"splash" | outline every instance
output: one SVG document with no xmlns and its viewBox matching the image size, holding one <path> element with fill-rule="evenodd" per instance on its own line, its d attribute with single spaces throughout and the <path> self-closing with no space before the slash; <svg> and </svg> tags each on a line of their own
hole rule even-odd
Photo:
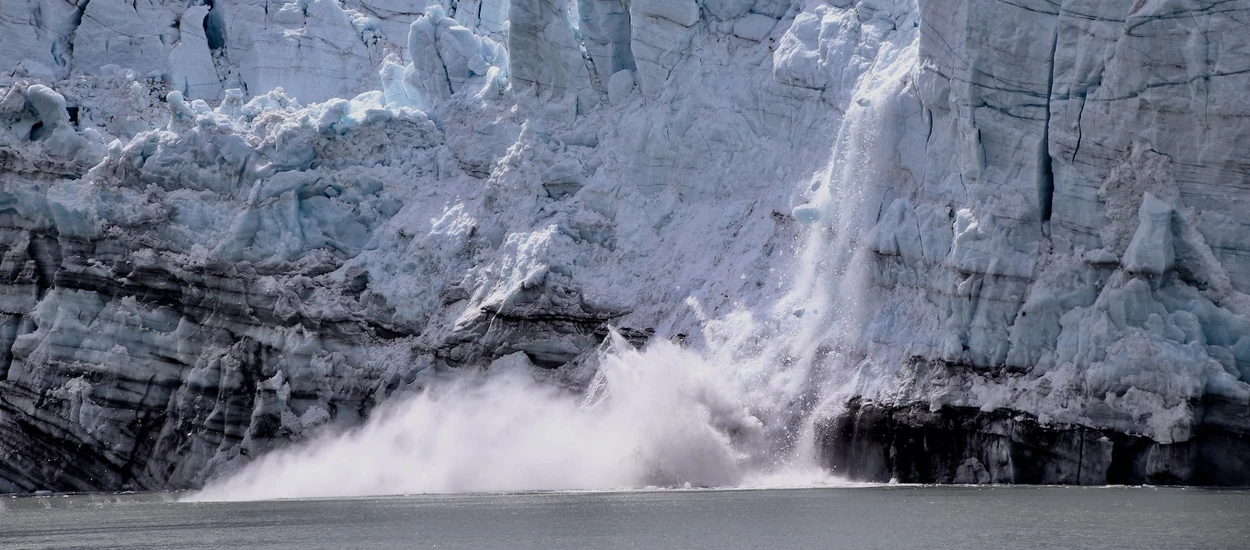
<svg viewBox="0 0 1250 550">
<path fill-rule="evenodd" d="M 915 53 L 913 45 L 864 79 L 840 126 L 828 170 L 804 193 L 807 201 L 794 215 L 810 227 L 794 267 L 795 277 L 787 291 L 776 299 L 766 320 L 745 311 L 710 321 L 703 328 L 707 344 L 700 352 L 657 340 L 639 351 L 614 334 L 590 387 L 578 394 L 536 381 L 529 367 L 484 374 L 466 374 L 405 400 L 382 406 L 362 428 L 263 456 L 232 476 L 210 484 L 192 500 L 240 500 L 428 493 L 619 489 L 643 487 L 747 487 L 806 486 L 842 483 L 817 466 L 812 418 L 843 403 L 863 346 L 863 326 L 873 306 L 867 246 L 895 155 L 896 106 L 904 94 Z"/>
<path fill-rule="evenodd" d="M 743 464 L 749 452 L 759 444 L 764 426 L 738 399 L 727 371 L 703 360 L 699 355 L 662 341 L 640 353 L 616 335 L 590 391 L 581 397 L 535 381 L 526 368 L 485 375 L 467 375 L 379 411 L 371 422 L 360 429 L 302 447 L 266 455 L 235 476 L 206 488 L 193 500 L 237 500 L 389 494 L 625 488 L 643 486 L 729 486 L 744 480 Z"/>
</svg>

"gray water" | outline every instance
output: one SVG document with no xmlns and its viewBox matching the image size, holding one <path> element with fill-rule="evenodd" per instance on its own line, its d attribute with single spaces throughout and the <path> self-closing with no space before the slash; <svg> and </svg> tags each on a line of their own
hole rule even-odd
<svg viewBox="0 0 1250 550">
<path fill-rule="evenodd" d="M 848 488 L 590 493 L 492 494 L 250 502 L 178 503 L 169 495 L 84 495 L 0 498 L 0 548 L 8 550 L 31 548 L 689 548 L 741 549 L 830 548 L 881 549 L 936 548 L 1123 548 L 1127 549 L 1250 548 L 1250 491 L 1159 488 L 962 487 L 877 486 Z"/>
</svg>

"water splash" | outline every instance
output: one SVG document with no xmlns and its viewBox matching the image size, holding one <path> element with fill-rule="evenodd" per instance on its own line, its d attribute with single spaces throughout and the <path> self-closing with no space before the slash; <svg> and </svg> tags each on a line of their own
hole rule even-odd
<svg viewBox="0 0 1250 550">
<path fill-rule="evenodd" d="M 873 306 L 868 246 L 895 156 L 896 106 L 907 85 L 914 45 L 864 79 L 840 126 L 828 170 L 811 190 L 802 217 L 812 225 L 796 262 L 794 283 L 775 303 L 771 318 L 759 320 L 746 313 L 715 319 L 704 328 L 707 344 L 701 353 L 660 340 L 639 351 L 615 335 L 587 392 L 577 395 L 536 381 L 525 368 L 484 376 L 467 374 L 401 402 L 381 406 L 366 425 L 353 431 L 266 455 L 234 475 L 209 485 L 191 500 L 236 500 L 422 493 L 616 489 L 652 486 L 754 487 L 840 484 L 816 465 L 813 417 L 842 403 L 863 347 L 863 327 Z"/>
<path fill-rule="evenodd" d="M 744 478 L 744 453 L 756 445 L 764 427 L 737 398 L 727 370 L 704 361 L 699 355 L 664 341 L 640 353 L 617 336 L 589 393 L 583 398 L 537 382 L 524 368 L 488 375 L 466 375 L 400 403 L 382 407 L 368 424 L 353 432 L 317 441 L 308 446 L 267 454 L 230 479 L 209 486 L 192 500 L 237 500 L 389 494 L 622 488 L 642 486 L 737 486 Z"/>
</svg>

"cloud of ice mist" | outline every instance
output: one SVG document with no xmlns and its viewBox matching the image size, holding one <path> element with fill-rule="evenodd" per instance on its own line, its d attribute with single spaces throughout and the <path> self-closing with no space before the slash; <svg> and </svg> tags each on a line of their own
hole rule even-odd
<svg viewBox="0 0 1250 550">
<path fill-rule="evenodd" d="M 602 359 L 601 369 L 585 395 L 574 395 L 535 381 L 527 368 L 460 378 L 379 410 L 362 428 L 263 456 L 232 476 L 210 484 L 190 500 L 250 500 L 280 498 L 364 496 L 386 494 L 620 488 L 647 486 L 729 486 L 751 477 L 747 459 L 763 446 L 763 426 L 741 401 L 730 369 L 718 368 L 694 353 L 667 342 L 656 342 L 644 351 L 635 351 L 617 337 L 616 345 Z"/>
</svg>

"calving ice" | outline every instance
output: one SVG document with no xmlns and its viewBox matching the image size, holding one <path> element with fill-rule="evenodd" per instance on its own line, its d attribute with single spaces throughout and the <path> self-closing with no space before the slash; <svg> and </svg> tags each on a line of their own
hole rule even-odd
<svg viewBox="0 0 1250 550">
<path fill-rule="evenodd" d="M 832 479 L 923 482 L 1245 484 L 1250 444 L 1250 278 L 1244 222 L 1248 132 L 1241 102 L 1226 100 L 1250 83 L 1242 29 L 1226 2 L 1092 1 L 545 0 L 418 2 L 416 9 L 373 0 L 117 4 L 96 0 L 59 15 L 22 2 L 5 3 L 0 143 L 3 269 L 0 321 L 0 489 L 7 491 L 205 488 L 200 499 L 659 486 L 736 486 L 827 483 Z"/>
</svg>

